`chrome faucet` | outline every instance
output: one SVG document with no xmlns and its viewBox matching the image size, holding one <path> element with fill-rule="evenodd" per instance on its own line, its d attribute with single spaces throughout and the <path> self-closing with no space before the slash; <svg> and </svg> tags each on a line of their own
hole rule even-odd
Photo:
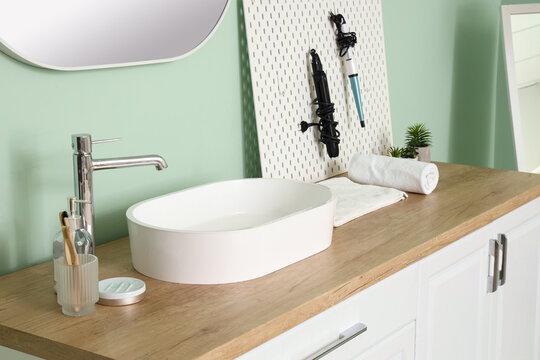
<svg viewBox="0 0 540 360">
<path fill-rule="evenodd" d="M 72 134 L 73 164 L 75 187 L 75 195 L 79 200 L 88 201 L 79 203 L 79 214 L 81 215 L 84 227 L 92 235 L 93 242 L 90 249 L 90 253 L 95 254 L 95 248 L 93 186 L 93 171 L 138 166 L 154 165 L 158 171 L 167 168 L 167 164 L 161 156 L 155 155 L 114 158 L 96 160 L 92 159 L 92 145 L 96 144 L 117 141 L 121 140 L 119 138 L 92 141 L 90 134 Z"/>
</svg>

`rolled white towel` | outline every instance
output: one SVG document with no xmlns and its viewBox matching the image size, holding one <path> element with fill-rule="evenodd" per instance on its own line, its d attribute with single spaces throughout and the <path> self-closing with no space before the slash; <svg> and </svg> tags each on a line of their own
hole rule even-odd
<svg viewBox="0 0 540 360">
<path fill-rule="evenodd" d="M 439 177 L 438 167 L 432 163 L 422 162 L 409 159 L 395 158 L 387 156 L 375 155 L 366 155 L 357 153 L 353 157 L 350 163 L 348 173 L 350 179 L 358 183 L 382 186 L 394 188 L 405 191 L 425 194 L 429 194 L 436 188 Z"/>
</svg>

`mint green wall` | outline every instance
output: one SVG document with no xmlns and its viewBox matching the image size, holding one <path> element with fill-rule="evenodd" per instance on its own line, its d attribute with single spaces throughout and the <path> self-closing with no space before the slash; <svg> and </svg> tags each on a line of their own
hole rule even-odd
<svg viewBox="0 0 540 360">
<path fill-rule="evenodd" d="M 144 66 L 77 72 L 61 72 L 35 68 L 18 62 L 0 53 L 0 275 L 47 260 L 52 256 L 52 236 L 58 229 L 58 212 L 66 207 L 66 196 L 73 194 L 71 133 L 90 132 L 95 138 L 122 137 L 122 142 L 94 146 L 95 158 L 157 153 L 168 161 L 169 169 L 159 172 L 150 167 L 101 171 L 95 173 L 96 238 L 99 244 L 128 235 L 124 212 L 130 205 L 143 199 L 202 183 L 244 176 L 238 29 L 236 2 L 232 3 L 220 28 L 204 47 L 191 56 L 175 62 Z"/>
<path fill-rule="evenodd" d="M 127 235 L 125 209 L 139 200 L 202 183 L 259 174 L 246 49 L 239 6 L 241 0 L 233 1 L 220 28 L 204 47 L 190 57 L 171 63 L 125 68 L 78 72 L 60 72 L 33 68 L 0 54 L 0 196 L 0 275 L 50 259 L 52 235 L 57 229 L 57 213 L 66 207 L 66 197 L 72 193 L 72 175 L 70 134 L 87 131 L 97 138 L 122 136 L 123 142 L 95 146 L 95 158 L 155 153 L 165 156 L 170 166 L 160 173 L 150 167 L 102 171 L 95 174 L 96 239 L 101 243 Z M 406 127 L 415 122 L 425 122 L 434 134 L 433 158 L 437 160 L 505 168 L 515 168 L 500 32 L 499 0 L 409 0 L 382 0 L 394 138 L 396 144 L 402 144 Z"/>
<path fill-rule="evenodd" d="M 382 0 L 387 48 L 388 70 L 394 139 L 397 144 L 402 144 L 406 127 L 414 122 L 424 122 L 434 133 L 432 157 L 437 160 L 476 165 L 512 169 L 516 168 L 508 105 L 502 43 L 499 0 L 435 0 L 431 1 L 415 0 L 404 1 L 396 0 Z"/>
</svg>

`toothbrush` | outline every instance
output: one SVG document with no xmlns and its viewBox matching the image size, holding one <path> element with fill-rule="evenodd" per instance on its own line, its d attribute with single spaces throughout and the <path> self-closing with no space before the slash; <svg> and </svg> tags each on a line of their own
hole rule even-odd
<svg viewBox="0 0 540 360">
<path fill-rule="evenodd" d="M 67 265 L 80 265 L 80 263 L 77 252 L 75 246 L 72 229 L 68 226 L 62 226 L 62 233 L 64 240 L 64 247 L 65 257 Z"/>
<path fill-rule="evenodd" d="M 64 253 L 67 266 L 68 265 L 73 265 L 73 260 L 71 254 L 69 243 L 70 243 L 67 228 L 64 226 L 62 226 L 62 233 L 64 241 Z"/>
<path fill-rule="evenodd" d="M 360 88 L 358 77 L 358 73 L 353 56 L 353 52 L 351 48 L 355 45 L 357 41 L 356 34 L 353 32 L 347 32 L 346 22 L 342 14 L 338 14 L 336 15 L 330 12 L 330 20 L 336 25 L 336 41 L 340 51 L 339 56 L 345 58 L 345 71 L 349 78 L 350 84 L 354 97 L 358 114 L 359 116 L 361 127 L 365 127 L 364 114 L 363 112 Z"/>
<path fill-rule="evenodd" d="M 68 226 L 62 226 L 62 232 L 64 240 L 64 245 L 66 264 L 69 266 L 76 266 L 81 265 L 76 251 L 73 235 L 72 229 Z M 71 295 L 73 299 L 80 299 L 81 293 L 80 285 L 80 281 L 76 275 L 72 280 L 73 287 L 71 290 Z M 73 309 L 77 314 L 80 310 L 80 306 L 74 306 Z"/>
<path fill-rule="evenodd" d="M 65 225 L 65 221 L 64 219 L 68 217 L 67 211 L 60 211 L 59 216 L 59 218 L 61 226 L 64 226 Z"/>
<path fill-rule="evenodd" d="M 79 261 L 77 252 L 74 241 L 73 232 L 66 219 L 68 215 L 66 211 L 61 211 L 59 214 L 59 218 L 61 225 L 62 233 L 64 241 L 64 249 L 65 257 L 67 265 L 79 265 Z"/>
<path fill-rule="evenodd" d="M 71 257 L 73 265 L 80 265 L 80 263 L 79 259 L 75 245 L 74 238 L 74 233 L 71 227 L 67 226 L 66 225 L 66 230 L 68 237 L 68 241 L 69 241 L 68 245 L 70 253 L 71 253 Z"/>
</svg>

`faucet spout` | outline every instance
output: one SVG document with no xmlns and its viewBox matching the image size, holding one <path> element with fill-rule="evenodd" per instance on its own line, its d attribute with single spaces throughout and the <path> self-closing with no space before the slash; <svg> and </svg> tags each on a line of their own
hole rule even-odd
<svg viewBox="0 0 540 360">
<path fill-rule="evenodd" d="M 120 168 L 151 165 L 155 166 L 157 170 L 162 170 L 168 167 L 167 163 L 161 156 L 155 155 L 147 155 L 145 156 L 141 156 L 125 157 L 104 159 L 100 159 L 92 160 L 92 171 L 100 170 Z"/>
<path fill-rule="evenodd" d="M 91 134 L 72 134 L 73 161 L 73 165 L 75 185 L 75 197 L 82 201 L 79 205 L 79 213 L 82 219 L 84 227 L 90 234 L 93 240 L 89 251 L 94 255 L 95 247 L 95 240 L 93 190 L 93 172 L 99 170 L 111 169 L 150 165 L 155 166 L 158 171 L 167 168 L 167 163 L 161 156 L 153 155 L 126 157 L 99 159 L 92 159 L 92 145 L 107 142 L 116 141 L 120 139 L 111 139 L 92 141 Z"/>
</svg>

